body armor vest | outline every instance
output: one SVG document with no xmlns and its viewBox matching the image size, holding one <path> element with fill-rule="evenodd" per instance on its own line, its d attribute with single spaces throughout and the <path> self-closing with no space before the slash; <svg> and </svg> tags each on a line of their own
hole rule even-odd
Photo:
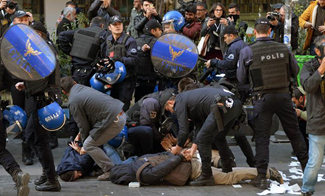
<svg viewBox="0 0 325 196">
<path fill-rule="evenodd" d="M 117 43 L 116 41 L 116 44 L 112 44 L 112 42 L 111 41 L 107 39 L 106 43 L 107 45 L 107 52 L 106 56 L 109 57 L 116 59 L 114 60 L 118 60 L 122 57 L 125 57 L 126 55 L 126 47 L 125 45 L 127 41 L 130 36 L 126 34 L 124 34 L 125 36 L 122 41 L 122 43 Z M 111 52 L 115 53 L 114 54 L 114 56 L 110 56 Z"/>
<path fill-rule="evenodd" d="M 99 27 L 93 27 L 85 28 L 77 30 L 74 34 L 74 38 L 71 51 L 70 54 L 71 56 L 80 58 L 86 60 L 90 61 L 94 61 L 96 58 L 100 49 L 100 35 L 103 30 Z"/>
<path fill-rule="evenodd" d="M 280 89 L 284 89 L 289 87 L 289 78 L 288 74 L 289 64 L 289 55 L 288 48 L 283 44 L 275 42 L 269 42 L 259 41 L 250 46 L 253 53 L 253 61 L 249 68 L 250 81 L 251 89 L 256 92 L 259 91 L 270 91 Z"/>
</svg>

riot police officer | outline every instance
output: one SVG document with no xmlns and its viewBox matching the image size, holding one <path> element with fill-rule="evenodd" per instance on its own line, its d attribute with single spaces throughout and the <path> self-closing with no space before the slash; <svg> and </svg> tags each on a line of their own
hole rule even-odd
<svg viewBox="0 0 325 196">
<path fill-rule="evenodd" d="M 110 58 L 114 61 L 120 61 L 125 65 L 127 74 L 125 78 L 121 83 L 113 85 L 111 93 L 112 97 L 120 100 L 124 103 L 123 110 L 127 111 L 130 105 L 130 101 L 131 101 L 136 82 L 136 75 L 137 53 L 137 44 L 135 40 L 127 34 L 123 32 L 123 25 L 122 20 L 120 16 L 114 16 L 110 18 L 109 30 L 113 33 L 107 37 L 106 41 L 102 44 L 101 53 L 101 58 Z"/>
<path fill-rule="evenodd" d="M 105 22 L 104 18 L 96 17 L 91 20 L 90 27 L 75 30 L 65 31 L 60 33 L 57 41 L 59 48 L 65 53 L 71 56 L 72 65 L 71 72 L 73 78 L 77 83 L 89 86 L 89 80 L 94 73 L 94 62 L 98 56 L 100 50 L 101 38 L 106 31 L 103 30 Z"/>
<path fill-rule="evenodd" d="M 256 21 L 254 32 L 257 38 L 255 43 L 242 49 L 240 55 L 237 72 L 237 79 L 242 84 L 250 84 L 254 99 L 254 115 L 256 116 L 254 120 L 254 125 L 256 148 L 256 164 L 258 175 L 252 182 L 257 187 L 264 189 L 268 187 L 266 179 L 266 172 L 269 160 L 269 139 L 270 137 L 269 128 L 272 122 L 272 116 L 277 113 L 283 126 L 285 132 L 290 140 L 294 151 L 300 162 L 303 170 L 305 168 L 308 158 L 306 144 L 299 129 L 295 112 L 292 105 L 289 87 L 290 85 L 290 78 L 296 78 L 299 68 L 293 55 L 284 44 L 272 41 L 269 37 L 271 30 L 269 21 L 265 18 L 261 18 Z"/>
<path fill-rule="evenodd" d="M 34 184 L 37 191 L 60 191 L 61 187 L 56 174 L 53 156 L 49 143 L 49 134 L 39 123 L 38 110 L 48 104 L 45 95 L 46 90 L 50 96 L 50 94 L 54 95 L 53 100 L 57 97 L 55 94 L 51 93 L 53 88 L 59 87 L 59 79 L 60 73 L 59 66 L 56 66 L 56 68 L 51 75 L 43 79 L 35 81 L 29 81 L 19 82 L 15 85 L 16 89 L 20 91 L 24 90 L 26 99 L 25 105 L 25 109 L 28 116 L 27 126 L 24 131 L 24 137 L 25 141 L 34 146 L 37 153 L 39 157 L 39 160 L 42 166 L 43 172 L 39 179 L 35 180 Z M 54 46 L 47 40 L 48 36 L 45 27 L 39 27 L 43 25 L 39 22 L 35 22 L 32 26 L 41 36 L 47 43 L 53 51 L 55 51 Z M 40 30 L 43 29 L 44 31 Z"/>
<path fill-rule="evenodd" d="M 141 35 L 136 39 L 138 47 L 138 55 L 139 63 L 137 67 L 137 85 L 135 89 L 135 101 L 137 101 L 146 95 L 153 92 L 156 84 L 157 76 L 156 72 L 154 70 L 153 65 L 151 60 L 151 56 L 150 52 L 157 39 L 161 36 L 162 32 L 162 27 L 158 20 L 154 19 L 150 19 L 145 26 L 145 33 Z"/>
<path fill-rule="evenodd" d="M 176 147 L 171 150 L 173 154 L 179 154 L 189 136 L 190 130 L 189 125 L 191 120 L 194 124 L 196 130 L 193 130 L 195 136 L 192 147 L 189 154 L 193 155 L 198 148 L 202 162 L 202 172 L 200 176 L 197 180 L 191 182 L 190 185 L 195 186 L 210 186 L 214 185 L 211 167 L 211 156 L 212 144 L 215 144 L 219 150 L 220 155 L 223 168 L 222 171 L 227 173 L 232 171 L 232 154 L 227 144 L 225 137 L 227 133 L 233 126 L 239 116 L 240 116 L 242 107 L 241 102 L 233 97 L 234 94 L 227 90 L 222 88 L 207 87 L 183 92 L 176 96 L 176 100 L 168 100 L 165 109 L 171 112 L 175 112 L 178 120 L 179 130 L 177 138 L 178 142 Z"/>
</svg>

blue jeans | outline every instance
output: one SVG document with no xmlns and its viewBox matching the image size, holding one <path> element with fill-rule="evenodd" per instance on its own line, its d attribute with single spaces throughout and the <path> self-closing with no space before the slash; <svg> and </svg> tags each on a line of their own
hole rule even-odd
<svg viewBox="0 0 325 196">
<path fill-rule="evenodd" d="M 117 151 L 111 146 L 107 144 L 104 144 L 103 147 L 104 152 L 105 152 L 110 160 L 111 160 L 114 165 L 123 164 L 127 164 L 133 162 L 137 158 L 136 156 L 130 157 L 126 160 L 124 161 L 122 161 Z"/>
<path fill-rule="evenodd" d="M 309 134 L 309 157 L 308 162 L 304 171 L 303 181 L 302 192 L 306 193 L 307 192 L 313 193 L 314 191 L 315 183 L 316 185 L 319 170 L 323 162 L 324 149 L 325 145 L 325 135 L 315 135 Z"/>
</svg>

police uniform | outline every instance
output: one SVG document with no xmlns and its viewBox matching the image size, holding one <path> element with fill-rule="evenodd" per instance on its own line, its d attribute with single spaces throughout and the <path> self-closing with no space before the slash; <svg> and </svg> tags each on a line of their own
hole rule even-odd
<svg viewBox="0 0 325 196">
<path fill-rule="evenodd" d="M 106 40 L 101 49 L 102 53 L 102 58 L 111 57 L 114 61 L 118 61 L 122 62 L 125 66 L 126 70 L 126 76 L 124 80 L 120 83 L 114 84 L 111 92 L 112 97 L 120 100 L 124 103 L 123 110 L 127 111 L 130 106 L 130 102 L 132 99 L 133 92 L 135 88 L 136 82 L 136 77 L 137 55 L 137 44 L 135 40 L 127 34 L 123 32 L 121 36 L 116 40 L 114 40 L 113 35 L 109 35 Z"/>
<path fill-rule="evenodd" d="M 35 182 L 36 187 L 34 188 L 38 191 L 60 191 L 61 187 L 56 174 L 53 156 L 49 143 L 49 134 L 39 123 L 38 113 L 38 109 L 39 109 L 49 104 L 45 96 L 45 91 L 50 89 L 48 87 L 54 87 L 58 88 L 59 84 L 60 70 L 58 64 L 55 69 L 51 75 L 41 80 L 35 81 L 25 81 L 24 83 L 26 88 L 25 91 L 26 102 L 25 106 L 25 110 L 28 116 L 27 124 L 24 130 L 24 141 L 34 146 L 37 152 L 43 171 L 42 176 L 37 180 Z M 54 44 L 49 40 L 45 40 L 53 51 L 55 52 Z M 32 25 L 33 29 L 35 27 Z"/>
<path fill-rule="evenodd" d="M 240 101 L 233 97 L 233 93 L 222 88 L 207 87 L 183 92 L 176 97 L 174 108 L 177 118 L 179 126 L 179 132 L 177 138 L 178 142 L 178 146 L 183 147 L 189 136 L 190 130 L 189 126 L 190 124 L 189 119 L 194 123 L 196 130 L 194 130 L 194 135 L 195 135 L 193 143 L 197 144 L 201 159 L 202 159 L 202 173 L 200 178 L 195 182 L 190 185 L 213 185 L 214 183 L 212 176 L 211 163 L 211 152 L 213 143 L 218 147 L 221 158 L 224 172 L 228 172 L 232 171 L 231 166 L 231 161 L 232 154 L 227 144 L 225 137 L 227 133 L 232 127 L 234 124 L 236 119 L 240 116 L 242 107 Z M 224 109 L 220 109 L 217 105 L 217 103 L 224 103 Z"/>
<path fill-rule="evenodd" d="M 89 81 L 95 71 L 93 64 L 95 60 L 98 56 L 100 50 L 101 38 L 105 32 L 102 28 L 98 26 L 92 25 L 91 27 L 75 30 L 65 31 L 59 34 L 57 42 L 60 49 L 65 53 L 72 57 L 71 61 L 73 66 L 72 65 L 71 71 L 73 79 L 78 83 L 84 85 L 89 86 Z"/>
<path fill-rule="evenodd" d="M 269 127 L 271 127 L 272 117 L 275 113 L 278 115 L 283 126 L 285 132 L 290 140 L 295 153 L 303 169 L 306 165 L 308 158 L 306 147 L 303 137 L 299 130 L 296 114 L 292 106 L 291 98 L 289 88 L 290 85 L 289 78 L 296 78 L 299 68 L 294 57 L 285 45 L 271 40 L 272 39 L 268 37 L 257 38 L 255 43 L 241 50 L 240 56 L 238 64 L 237 75 L 238 81 L 242 84 L 249 84 L 255 98 L 254 101 L 254 126 L 256 145 L 256 165 L 259 179 L 265 179 L 267 169 L 269 160 L 269 137 L 270 139 Z M 262 24 L 269 25 L 268 20 L 264 19 L 259 19 L 256 24 Z"/>
<path fill-rule="evenodd" d="M 157 38 L 150 33 L 151 29 L 162 28 L 160 23 L 156 20 L 155 19 L 151 19 L 145 26 L 145 33 L 140 36 L 140 37 L 136 39 L 138 47 L 138 55 L 139 63 L 137 67 L 137 85 L 135 91 L 135 101 L 137 101 L 146 95 L 153 92 L 156 85 L 156 83 L 158 76 L 156 72 L 154 70 L 153 65 L 151 59 L 151 53 L 150 55 L 151 50 L 145 51 L 147 52 L 142 51 L 142 47 L 146 44 L 150 46 L 152 49 L 154 45 L 157 39 Z"/>
<path fill-rule="evenodd" d="M 129 138 L 129 142 L 133 144 L 136 148 L 138 147 L 141 149 L 135 151 L 148 152 L 146 153 L 158 152 L 162 151 L 160 143 L 162 138 L 162 134 L 158 130 L 160 124 L 163 120 L 162 115 L 163 117 L 165 111 L 164 106 L 168 99 L 175 93 L 175 89 L 170 88 L 163 91 L 153 93 L 145 96 L 138 101 L 126 112 L 127 116 L 127 120 L 129 124 L 134 123 L 141 125 L 136 127 L 129 128 L 128 132 Z M 138 155 L 142 155 L 140 152 Z"/>
<path fill-rule="evenodd" d="M 239 57 L 240 50 L 246 46 L 247 46 L 244 41 L 240 38 L 235 38 L 228 46 L 228 48 L 224 54 L 223 59 L 223 60 L 216 59 L 212 59 L 211 62 L 211 66 L 215 68 L 216 68 L 218 73 L 224 73 L 226 78 L 233 83 L 237 83 L 236 74 L 237 64 Z M 234 26 L 227 26 L 224 31 L 223 34 L 237 34 L 237 31 Z"/>
</svg>

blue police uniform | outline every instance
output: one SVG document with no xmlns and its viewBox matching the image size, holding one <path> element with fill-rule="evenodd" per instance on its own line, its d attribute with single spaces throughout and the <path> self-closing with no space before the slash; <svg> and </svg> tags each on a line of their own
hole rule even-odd
<svg viewBox="0 0 325 196">
<path fill-rule="evenodd" d="M 223 60 L 216 59 L 212 59 L 211 62 L 211 66 L 217 69 L 217 71 L 219 74 L 223 73 L 227 75 L 225 77 L 231 81 L 236 81 L 236 77 L 237 63 L 239 58 L 240 50 L 247 46 L 245 42 L 240 38 L 236 38 L 235 40 L 228 45 L 228 48 L 224 55 Z"/>
<path fill-rule="evenodd" d="M 269 137 L 270 139 L 269 127 L 271 127 L 272 117 L 274 114 L 278 115 L 286 134 L 290 140 L 293 149 L 301 164 L 302 168 L 304 168 L 308 160 L 308 156 L 305 142 L 301 133 L 299 130 L 296 114 L 293 108 L 289 91 L 289 77 L 296 78 L 299 71 L 299 68 L 293 54 L 286 48 L 284 44 L 274 42 L 271 38 L 267 37 L 258 38 L 255 43 L 241 50 L 237 70 L 237 78 L 240 84 L 248 86 L 249 85 L 255 96 L 254 103 L 254 127 L 256 143 L 256 166 L 259 175 L 265 178 L 269 160 Z M 283 79 L 283 81 L 279 82 L 278 81 Z M 269 84 L 273 82 L 275 84 Z"/>
</svg>

